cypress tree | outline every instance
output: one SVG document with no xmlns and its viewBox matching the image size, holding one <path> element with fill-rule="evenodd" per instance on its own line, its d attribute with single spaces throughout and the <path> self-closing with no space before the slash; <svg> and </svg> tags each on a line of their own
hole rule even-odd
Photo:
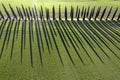
<svg viewBox="0 0 120 80">
<path fill-rule="evenodd" d="M 79 20 L 80 12 L 80 7 L 79 9 L 77 17 L 77 20 Z"/>
<path fill-rule="evenodd" d="M 32 7 L 32 11 L 34 19 L 35 21 L 36 18 L 34 9 Z"/>
<path fill-rule="evenodd" d="M 111 13 L 113 7 L 111 7 L 106 18 L 107 21 Z"/>
<path fill-rule="evenodd" d="M 20 8 L 19 7 L 19 11 L 21 15 L 22 19 L 24 18 L 22 12 Z"/>
<path fill-rule="evenodd" d="M 92 14 L 91 18 L 94 17 L 95 7 L 95 5 L 92 12 Z"/>
<path fill-rule="evenodd" d="M 53 15 L 53 20 L 55 20 L 55 10 L 54 5 L 52 9 Z"/>
<path fill-rule="evenodd" d="M 93 11 L 93 8 L 92 8 L 90 13 L 89 20 L 91 20 Z"/>
<path fill-rule="evenodd" d="M 67 20 L 67 7 L 65 5 L 65 20 Z"/>
<path fill-rule="evenodd" d="M 100 8 L 99 6 L 95 16 L 95 21 L 99 15 L 101 9 L 101 5 Z"/>
<path fill-rule="evenodd" d="M 78 13 L 78 6 L 77 4 L 76 11 L 76 15 L 75 15 L 77 19 Z"/>
<path fill-rule="evenodd" d="M 25 18 L 26 16 L 26 14 L 24 6 L 22 4 L 22 8 L 24 15 Z"/>
<path fill-rule="evenodd" d="M 17 19 L 17 17 L 11 5 L 9 3 L 9 6 L 12 12 L 13 16 Z"/>
<path fill-rule="evenodd" d="M 21 15 L 17 6 L 16 5 L 17 12 L 19 16 L 20 18 L 21 16 Z"/>
<path fill-rule="evenodd" d="M 113 20 L 118 10 L 118 7 L 117 7 L 113 15 L 111 20 Z"/>
<path fill-rule="evenodd" d="M 70 15 L 72 21 L 73 19 L 74 13 L 74 9 L 71 5 L 71 10 Z"/>
<path fill-rule="evenodd" d="M 32 13 L 30 7 L 28 7 L 30 16 L 31 19 L 32 17 Z"/>
<path fill-rule="evenodd" d="M 104 8 L 106 9 L 104 9 L 102 14 L 100 18 L 101 21 L 106 11 L 107 7 Z"/>
<path fill-rule="evenodd" d="M 61 20 L 61 9 L 59 4 L 59 20 Z"/>
<path fill-rule="evenodd" d="M 84 6 L 83 5 L 81 13 L 81 17 L 83 17 L 84 10 Z"/>
<path fill-rule="evenodd" d="M 28 19 L 29 20 L 30 20 L 30 16 L 27 8 L 26 7 L 26 12 Z"/>
<path fill-rule="evenodd" d="M 3 7 L 5 12 L 6 12 L 7 15 L 9 19 L 11 19 L 10 15 L 4 5 L 3 3 L 2 5 Z"/>
<path fill-rule="evenodd" d="M 41 12 L 42 18 L 44 16 L 43 11 L 43 7 L 41 5 Z"/>
<path fill-rule="evenodd" d="M 86 12 L 86 17 L 90 16 L 89 15 L 90 6 L 88 6 L 87 13 Z"/>
<path fill-rule="evenodd" d="M 86 7 L 83 14 L 83 20 L 85 20 L 86 14 Z"/>
</svg>

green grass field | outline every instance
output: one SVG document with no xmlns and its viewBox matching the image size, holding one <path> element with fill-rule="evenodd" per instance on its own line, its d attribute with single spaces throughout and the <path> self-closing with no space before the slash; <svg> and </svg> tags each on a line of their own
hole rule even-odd
<svg viewBox="0 0 120 80">
<path fill-rule="evenodd" d="M 64 14 L 65 5 L 67 7 L 68 11 L 69 12 L 70 12 L 71 6 L 71 4 L 74 8 L 75 11 L 77 6 L 82 10 L 83 5 L 85 8 L 88 8 L 89 5 L 91 10 L 93 7 L 96 7 L 96 12 L 97 10 L 97 9 L 100 5 L 102 7 L 101 10 L 102 12 L 103 10 L 107 5 L 107 12 L 111 6 L 113 6 L 113 10 L 111 11 L 116 11 L 114 10 L 118 7 L 120 7 L 120 0 L 68 0 L 70 1 L 64 0 L 48 0 L 50 1 L 46 0 L 19 0 L 21 1 L 16 0 L 12 1 L 13 0 L 6 0 L 8 1 L 4 0 L 0 0 L 1 4 L 0 4 L 0 10 L 5 14 L 3 15 L 6 15 L 2 6 L 3 5 L 1 5 L 3 3 L 7 9 L 10 14 L 12 15 L 12 13 L 10 9 L 8 4 L 12 4 L 11 5 L 17 13 L 16 6 L 21 8 L 21 5 L 22 3 L 25 8 L 31 7 L 29 8 L 32 8 L 34 7 L 35 4 L 38 12 L 39 12 L 41 5 L 43 8 L 43 10 L 45 14 L 45 9 L 48 8 L 50 13 L 50 16 L 52 16 L 52 9 L 53 5 L 54 5 L 56 13 L 58 13 L 59 5 L 61 6 L 61 10 L 62 14 Z M 64 17 L 63 15 L 61 16 Z"/>
<path fill-rule="evenodd" d="M 47 26 L 42 26 L 43 22 L 39 21 L 40 25 L 41 35 L 42 41 L 40 41 L 40 46 L 42 57 L 43 58 L 40 58 L 38 50 L 38 45 L 35 24 L 38 21 L 33 21 L 33 37 L 31 32 L 32 54 L 32 60 L 31 57 L 30 48 L 29 27 L 29 21 L 26 22 L 26 39 L 24 36 L 23 40 L 23 44 L 22 63 L 21 60 L 21 47 L 22 25 L 23 21 L 20 21 L 18 36 L 17 34 L 17 30 L 16 28 L 16 33 L 14 33 L 15 25 L 15 23 L 19 21 L 14 21 L 13 25 L 11 29 L 11 34 L 8 30 L 8 35 L 10 34 L 10 36 L 9 41 L 7 36 L 2 56 L 0 62 L 0 79 L 5 80 L 10 79 L 10 80 L 14 79 L 21 80 L 42 80 L 40 79 L 47 80 L 57 80 L 55 79 L 62 80 L 74 80 L 78 79 L 77 80 L 81 79 L 86 80 L 116 80 L 120 79 L 119 75 L 120 73 L 119 69 L 120 67 L 120 59 L 119 61 L 120 52 L 119 47 L 120 49 L 120 43 L 115 39 L 120 39 L 120 37 L 115 33 L 120 34 L 120 30 L 117 26 L 120 22 L 106 22 L 107 25 L 111 24 L 115 26 L 107 26 L 109 28 L 102 27 L 101 28 L 99 24 L 103 25 L 104 21 L 103 23 L 98 21 L 98 23 L 96 22 L 84 21 L 86 22 L 80 21 L 72 21 L 74 22 L 68 21 L 69 22 L 63 21 L 58 21 L 59 25 L 55 25 L 57 21 L 52 21 L 51 23 L 53 27 L 49 25 L 50 21 L 45 21 L 46 25 Z M 7 21 L 0 40 L 0 48 L 2 48 L 5 37 L 6 31 L 9 21 Z M 53 39 L 53 35 L 54 37 L 61 56 L 62 62 L 63 60 L 63 66 L 58 55 L 54 40 Z M 71 57 L 74 62 L 74 65 L 72 62 L 69 57 L 65 47 L 62 42 L 65 42 L 65 44 Z M 14 46 L 12 56 L 11 55 L 11 51 L 13 39 L 13 35 L 15 36 L 14 39 Z M 86 30 L 84 30 L 83 26 L 80 26 L 81 23 L 85 26 L 88 22 L 88 24 L 92 25 L 88 27 L 86 25 Z M 84 65 L 78 56 L 76 52 L 76 50 L 81 57 L 84 63 Z M 44 33 L 46 33 L 48 44 L 47 44 Z M 64 35 L 63 40 L 65 41 L 62 41 L 60 35 Z M 102 40 L 109 44 L 106 46 Z M 95 25 L 97 25 L 100 30 L 96 29 Z M 76 36 L 80 38 L 80 43 L 76 37 Z M 62 24 L 66 25 L 65 27 L 66 29 L 62 26 Z M 83 38 L 83 35 L 87 37 L 87 42 L 84 36 Z M 92 45 L 93 49 L 90 47 L 90 43 Z M 116 38 L 111 37 L 111 35 L 115 36 Z M 100 57 L 100 58 L 95 54 L 97 53 Z M 93 40 L 96 39 L 97 43 Z M 112 40 L 113 44 L 109 41 Z M 92 32 L 90 28 L 94 30 Z M 26 44 L 24 41 L 24 37 L 26 42 Z M 50 40 L 51 41 L 52 46 L 51 44 L 50 46 Z M 88 57 L 87 53 L 88 53 L 90 57 Z M 101 39 L 97 38 L 99 36 Z M 70 38 L 71 40 L 73 42 L 70 42 Z M 49 47 L 51 49 L 48 49 L 48 45 Z M 61 32 L 59 35 L 59 31 Z M 48 37 L 49 34 L 50 39 Z M 43 46 L 42 48 L 42 44 L 43 42 Z M 41 65 L 41 61 L 42 59 L 42 63 Z M 73 46 L 74 44 L 75 48 Z M 72 26 L 67 26 L 70 25 Z M 45 29 L 46 31 L 43 30 Z M 101 30 L 102 32 L 99 31 Z M 106 34 L 101 34 L 104 33 Z M 96 38 L 91 38 L 94 37 Z M 110 51 L 112 50 L 113 52 Z"/>
<path fill-rule="evenodd" d="M 41 20 L 37 21 L 37 20 L 32 21 L 28 20 L 13 20 L 0 20 L 0 80 L 119 80 L 120 78 L 120 25 L 120 21 L 63 21 L 49 21 L 45 20 L 45 21 Z M 109 6 L 119 7 L 120 5 L 120 1 L 118 0 L 117 1 L 111 0 L 93 0 L 95 1 L 89 0 L 69 0 L 71 1 L 65 0 L 53 0 L 49 1 L 45 0 L 19 0 L 21 1 L 16 0 L 12 1 L 13 0 L 0 0 L 2 4 L 3 2 L 6 7 L 9 3 L 13 6 L 11 7 L 21 6 L 22 3 L 25 7 L 31 6 L 29 7 L 34 7 L 34 3 L 37 7 L 38 10 L 42 4 L 43 8 L 47 7 L 51 9 L 54 4 L 56 8 L 60 4 L 62 9 L 64 9 L 65 5 L 67 6 L 69 11 L 71 5 L 82 7 L 84 5 L 85 7 L 92 6 L 100 6 L 104 7 L 106 6 L 111 7 Z M 2 6 L 0 3 L 0 10 L 5 14 L 3 10 Z M 8 5 L 8 12 L 11 12 Z"/>
</svg>

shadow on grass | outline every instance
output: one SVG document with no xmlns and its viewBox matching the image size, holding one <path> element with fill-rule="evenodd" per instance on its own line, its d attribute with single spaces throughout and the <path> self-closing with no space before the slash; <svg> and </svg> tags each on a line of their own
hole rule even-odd
<svg viewBox="0 0 120 80">
<path fill-rule="evenodd" d="M 59 21 L 54 21 L 54 25 L 55 25 L 59 35 L 62 42 L 67 53 L 73 65 L 75 65 L 75 64 L 71 56 L 69 51 L 65 42 L 65 38 L 62 34 L 64 33 L 60 30 L 60 26 L 58 22 Z"/>
<path fill-rule="evenodd" d="M 36 32 L 37 42 L 38 48 L 40 59 L 41 66 L 43 66 L 42 55 L 40 45 L 40 39 L 39 36 L 40 38 L 39 34 L 39 30 L 38 32 L 39 28 L 38 30 L 39 26 L 37 23 L 37 21 L 35 21 L 35 26 Z"/>
<path fill-rule="evenodd" d="M 69 34 L 68 31 L 67 26 L 63 23 L 65 22 L 60 21 L 61 26 L 60 29 L 62 27 L 68 38 L 70 42 L 76 53 L 83 65 L 84 64 L 85 64 L 77 49 L 74 43 L 78 44 L 76 42 L 69 31 Z M 72 39 L 73 39 L 73 40 L 72 41 Z M 77 45 L 77 46 L 78 46 L 79 45 Z"/>
<path fill-rule="evenodd" d="M 80 45 L 82 47 L 86 54 L 93 64 L 94 64 L 94 62 L 90 55 L 89 54 L 87 50 L 84 46 L 84 44 L 82 40 L 79 35 L 73 27 L 71 23 L 72 22 L 66 21 L 67 24 L 69 28 L 72 32 L 76 38 Z"/>
<path fill-rule="evenodd" d="M 64 65 L 59 49 L 55 38 L 55 33 L 53 33 L 54 31 L 52 27 L 53 27 L 53 25 L 51 21 L 49 19 L 48 24 L 48 26 L 50 30 L 52 36 L 55 46 L 56 49 L 61 63 L 62 65 L 63 67 Z"/>
<path fill-rule="evenodd" d="M 91 28 L 92 28 L 92 30 L 94 30 L 94 32 L 96 32 L 96 34 L 99 39 L 117 58 L 120 59 L 120 57 L 110 48 L 109 43 L 104 38 L 108 39 L 103 35 L 104 34 L 103 31 L 99 28 L 99 26 L 94 22 L 93 21 L 90 21 L 90 23 L 92 26 Z M 97 31 L 99 31 L 97 32 Z M 98 33 L 98 32 L 100 32 Z M 94 28 L 94 29 L 93 29 Z M 95 30 L 94 29 L 95 29 Z M 100 34 L 99 34 L 100 33 Z"/>
<path fill-rule="evenodd" d="M 13 21 L 10 20 L 7 27 L 6 32 L 3 43 L 1 48 L 0 59 L 1 59 L 5 45 L 8 34 L 9 27 L 11 26 Z"/>
<path fill-rule="evenodd" d="M 73 21 L 72 23 L 73 23 L 75 27 L 82 36 L 87 43 L 95 54 L 102 63 L 104 63 L 104 62 L 95 49 L 95 45 L 94 47 L 91 41 L 87 36 L 86 33 L 83 32 L 81 28 L 82 27 L 84 27 L 84 25 L 78 22 Z"/>
</svg>

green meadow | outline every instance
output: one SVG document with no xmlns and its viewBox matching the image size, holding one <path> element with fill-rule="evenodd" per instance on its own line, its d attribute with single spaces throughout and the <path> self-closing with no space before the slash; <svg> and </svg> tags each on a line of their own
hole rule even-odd
<svg viewBox="0 0 120 80">
<path fill-rule="evenodd" d="M 69 21 L 63 20 L 9 20 L 1 19 L 0 22 L 0 80 L 119 80 L 120 78 L 120 21 L 115 20 L 111 21 L 75 21 L 67 20 Z M 6 15 L 3 9 L 2 4 L 3 3 L 6 7 L 11 16 L 12 14 L 8 4 L 10 3 L 12 7 L 16 10 L 16 6 L 21 7 L 21 3 L 22 4 L 26 7 L 30 6 L 31 8 L 34 7 L 34 3 L 36 6 L 38 12 L 40 8 L 42 5 L 45 12 L 45 8 L 49 8 L 51 11 L 51 15 L 52 13 L 52 8 L 54 4 L 56 11 L 56 14 L 59 8 L 59 5 L 61 5 L 61 9 L 63 13 L 64 11 L 64 7 L 67 6 L 69 12 L 72 5 L 75 9 L 78 5 L 81 9 L 84 5 L 84 7 L 92 6 L 91 7 L 97 6 L 95 7 L 101 6 L 103 10 L 107 5 L 109 9 L 112 5 L 115 8 L 120 6 L 120 1 L 118 0 L 68 0 L 31 0 L 0 0 L 0 10 L 4 15 L 5 16 Z"/>
</svg>

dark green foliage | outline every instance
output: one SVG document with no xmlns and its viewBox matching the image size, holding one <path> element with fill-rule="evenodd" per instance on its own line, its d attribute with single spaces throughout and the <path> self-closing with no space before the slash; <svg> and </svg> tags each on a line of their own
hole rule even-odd
<svg viewBox="0 0 120 80">
<path fill-rule="evenodd" d="M 21 4 L 24 15 L 24 17 L 26 17 L 26 13 L 25 9 L 23 5 L 22 6 Z"/>
<path fill-rule="evenodd" d="M 53 20 L 55 20 L 55 9 L 53 5 L 52 11 L 53 13 L 52 12 L 53 16 Z"/>
<path fill-rule="evenodd" d="M 77 20 L 79 20 L 80 14 L 80 7 L 79 9 L 77 17 Z"/>
<path fill-rule="evenodd" d="M 17 19 L 17 17 L 11 5 L 9 3 L 9 6 L 12 12 L 13 16 Z"/>
<path fill-rule="evenodd" d="M 83 20 L 85 20 L 86 14 L 86 8 L 85 8 L 83 16 Z"/>
<path fill-rule="evenodd" d="M 34 4 L 34 8 L 36 19 L 37 21 L 38 18 L 38 13 L 35 5 Z"/>
<path fill-rule="evenodd" d="M 118 10 L 118 7 L 117 7 L 113 15 L 111 20 L 113 20 Z"/>
<path fill-rule="evenodd" d="M 49 9 L 46 8 L 46 17 L 48 21 L 50 17 L 49 16 Z"/>
<path fill-rule="evenodd" d="M 3 7 L 5 12 L 6 12 L 8 18 L 11 19 L 11 17 L 9 13 L 5 7 L 3 3 L 2 5 Z"/>
<path fill-rule="evenodd" d="M 29 11 L 30 17 L 32 17 L 32 13 L 30 7 L 28 7 Z"/>
<path fill-rule="evenodd" d="M 35 20 L 36 19 L 35 12 L 35 11 L 32 7 L 32 11 L 34 19 Z"/>
<path fill-rule="evenodd" d="M 83 17 L 84 11 L 84 7 L 83 5 L 81 13 L 81 17 Z"/>
<path fill-rule="evenodd" d="M 92 17 L 94 17 L 95 11 L 95 6 L 94 6 L 92 14 Z"/>
<path fill-rule="evenodd" d="M 27 8 L 25 8 L 27 17 L 28 17 L 28 20 L 30 20 L 30 15 Z"/>
<path fill-rule="evenodd" d="M 67 20 L 67 7 L 65 5 L 65 15 L 64 13 L 65 17 L 65 20 Z"/>
<path fill-rule="evenodd" d="M 71 9 L 70 14 L 71 20 L 73 20 L 74 14 L 74 9 L 71 5 Z"/>
<path fill-rule="evenodd" d="M 54 19 L 52 20 L 60 19 L 58 20 L 62 20 L 62 12 L 60 4 L 59 7 L 58 14 L 56 10 L 55 12 L 55 8 L 53 4 L 52 11 L 51 13 L 51 11 L 48 7 L 47 9 L 46 7 L 45 12 L 45 16 L 43 12 L 44 12 L 43 10 L 44 10 L 42 6 L 41 6 L 39 10 L 34 4 L 34 7 L 33 8 L 29 8 L 31 7 L 29 6 L 25 8 L 22 4 L 21 7 L 21 8 L 16 6 L 16 11 L 17 9 L 16 13 L 15 11 L 11 5 L 9 4 L 10 9 L 12 13 L 13 16 L 10 15 L 11 13 L 9 13 L 4 5 L 3 3 L 2 6 L 4 10 L 7 15 L 7 18 L 6 17 L 6 15 L 1 14 L 4 13 L 0 11 L 0 18 L 3 19 L 16 19 L 18 18 L 20 20 L 21 18 L 27 20 L 25 19 L 32 20 L 30 19 L 38 20 L 40 17 L 40 20 L 46 20 L 44 19 L 48 20 L 52 18 L 51 17 Z M 89 20 L 93 19 L 91 20 L 96 20 L 98 18 L 100 20 L 102 20 L 105 15 L 105 20 L 108 20 L 109 17 L 111 17 L 110 15 L 112 14 L 112 17 L 111 20 L 115 19 L 115 20 L 117 19 L 118 21 L 119 15 L 118 13 L 117 15 L 117 11 L 119 10 L 118 6 L 114 12 L 112 12 L 113 7 L 111 7 L 107 15 L 107 5 L 104 9 L 102 13 L 101 10 L 102 9 L 100 5 L 97 9 L 96 11 L 96 6 L 95 6 L 92 8 L 89 6 L 85 8 L 84 5 L 81 10 L 81 12 L 79 7 L 78 4 L 75 11 L 74 8 L 71 4 L 71 7 L 70 12 L 68 11 L 66 6 L 65 5 L 64 14 L 63 13 L 65 20 L 68 20 L 69 15 L 68 17 L 68 14 L 70 14 L 70 18 L 69 20 L 72 19 L 70 20 L 74 20 L 75 17 L 78 21 L 80 17 L 81 18 L 84 20 L 86 19 L 84 18 L 88 18 Z M 51 15 L 52 12 L 52 16 Z"/>
<path fill-rule="evenodd" d="M 95 21 L 96 19 L 99 15 L 101 9 L 101 5 L 100 8 L 99 6 L 95 16 Z"/>
<path fill-rule="evenodd" d="M 43 7 L 41 5 L 41 14 L 42 18 L 44 15 L 43 11 Z"/>
<path fill-rule="evenodd" d="M 102 14 L 100 18 L 101 21 L 102 19 L 103 18 L 107 8 L 106 6 L 105 9 L 104 9 Z"/>
<path fill-rule="evenodd" d="M 75 17 L 77 18 L 79 9 L 78 4 L 76 8 L 76 13 Z"/>
<path fill-rule="evenodd" d="M 91 20 L 93 13 L 92 15 L 93 12 L 93 8 L 92 8 L 90 13 L 89 20 Z"/>
<path fill-rule="evenodd" d="M 86 15 L 87 18 L 89 16 L 90 6 L 88 6 L 88 8 L 86 12 L 87 12 Z"/>
<path fill-rule="evenodd" d="M 59 4 L 59 20 L 61 20 L 61 8 Z"/>
<path fill-rule="evenodd" d="M 113 7 L 111 7 L 106 18 L 107 21 L 111 13 Z"/>
</svg>

